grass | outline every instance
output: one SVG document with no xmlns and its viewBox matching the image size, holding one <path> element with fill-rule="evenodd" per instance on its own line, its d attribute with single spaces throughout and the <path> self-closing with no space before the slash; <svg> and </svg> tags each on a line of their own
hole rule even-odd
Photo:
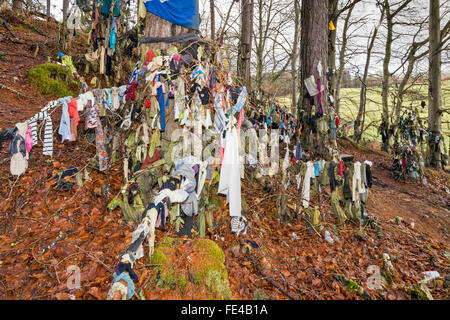
<svg viewBox="0 0 450 320">
<path fill-rule="evenodd" d="M 381 121 L 382 110 L 381 97 L 381 87 L 370 87 L 367 92 L 366 114 L 365 125 L 373 124 L 364 132 L 363 139 L 370 140 L 375 140 L 381 142 L 381 136 L 377 135 L 377 129 Z M 403 107 L 409 109 L 411 105 L 419 110 L 419 118 L 426 122 L 428 118 L 428 85 L 416 85 L 411 87 L 404 98 Z M 360 96 L 360 88 L 343 88 L 341 91 L 341 103 L 340 107 L 341 123 L 345 123 L 354 121 L 358 112 Z M 449 108 L 450 102 L 450 80 L 446 80 L 442 82 L 442 103 L 444 109 Z M 442 130 L 447 140 L 450 136 L 450 113 L 444 112 L 442 122 Z M 289 96 L 287 97 L 279 97 L 278 99 L 281 105 L 291 105 L 291 100 Z M 426 102 L 427 106 L 422 109 L 420 105 L 422 100 Z M 392 104 L 392 99 L 389 100 L 391 110 Z M 349 135 L 353 134 L 353 130 L 349 130 Z"/>
</svg>

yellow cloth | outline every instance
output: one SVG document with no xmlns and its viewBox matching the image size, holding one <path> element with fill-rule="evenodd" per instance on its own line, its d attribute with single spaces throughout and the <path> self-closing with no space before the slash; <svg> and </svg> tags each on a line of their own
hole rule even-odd
<svg viewBox="0 0 450 320">
<path fill-rule="evenodd" d="M 144 0 L 139 0 L 139 12 L 138 10 L 139 16 L 143 19 L 144 19 L 146 15 L 146 8 L 144 2 Z"/>
<path fill-rule="evenodd" d="M 330 20 L 329 25 L 329 30 L 333 31 L 337 29 L 335 27 L 332 20 Z"/>
</svg>

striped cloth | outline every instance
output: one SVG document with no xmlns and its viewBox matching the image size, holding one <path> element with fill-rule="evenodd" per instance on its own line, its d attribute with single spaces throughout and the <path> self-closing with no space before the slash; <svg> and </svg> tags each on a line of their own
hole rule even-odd
<svg viewBox="0 0 450 320">
<path fill-rule="evenodd" d="M 37 126 L 37 121 L 44 121 L 45 129 L 44 127 L 43 154 L 45 155 L 52 156 L 53 152 L 53 127 L 51 118 L 48 112 L 60 104 L 56 100 L 48 103 L 45 107 L 41 109 L 41 111 L 28 120 L 28 124 L 31 128 L 30 134 L 33 141 L 33 145 L 37 145 L 38 141 Z"/>
</svg>

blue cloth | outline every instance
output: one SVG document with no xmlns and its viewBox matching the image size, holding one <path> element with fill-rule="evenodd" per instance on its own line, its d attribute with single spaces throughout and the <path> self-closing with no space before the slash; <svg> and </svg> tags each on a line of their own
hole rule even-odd
<svg viewBox="0 0 450 320">
<path fill-rule="evenodd" d="M 127 294 L 127 298 L 128 300 L 132 298 L 134 296 L 135 292 L 135 287 L 134 283 L 127 272 L 123 272 L 119 275 L 118 276 L 116 272 L 114 272 L 114 279 L 113 283 L 115 283 L 121 280 L 124 280 L 127 284 L 128 291 Z"/>
<path fill-rule="evenodd" d="M 297 160 L 301 160 L 302 158 L 302 149 L 300 139 L 297 143 L 295 154 L 296 161 Z"/>
<path fill-rule="evenodd" d="M 235 106 L 233 106 L 232 111 L 233 114 L 240 112 L 244 105 L 246 101 L 247 94 L 247 90 L 245 86 L 244 87 L 243 85 L 242 90 L 237 100 L 238 100 Z"/>
<path fill-rule="evenodd" d="M 318 177 L 319 176 L 319 172 L 323 169 L 322 163 L 319 161 L 317 161 L 314 165 L 314 171 L 315 177 Z"/>
<path fill-rule="evenodd" d="M 198 0 L 168 0 L 164 1 L 158 0 L 144 0 L 144 3 L 148 12 L 150 12 L 172 23 L 185 27 L 189 29 L 199 30 L 200 20 Z"/>
<path fill-rule="evenodd" d="M 117 18 L 114 17 L 112 21 L 112 25 L 110 35 L 109 45 L 109 49 L 111 49 L 111 50 L 115 48 L 117 33 Z"/>
<path fill-rule="evenodd" d="M 151 208 L 155 208 L 157 211 L 160 216 L 161 214 L 161 223 L 162 229 L 165 229 L 165 211 L 164 204 L 161 202 L 156 205 L 154 203 L 150 203 L 147 208 L 147 211 L 153 209 Z"/>
<path fill-rule="evenodd" d="M 160 110 L 160 119 L 161 131 L 165 131 L 165 104 L 164 97 L 163 88 L 161 85 L 157 90 L 157 99 L 159 104 Z M 158 75 L 158 81 L 162 81 L 160 79 L 160 75 Z"/>
<path fill-rule="evenodd" d="M 113 0 L 104 0 L 103 3 L 100 13 L 105 16 L 109 16 L 112 3 Z M 120 0 L 115 0 L 114 4 L 113 13 L 114 16 L 120 16 Z"/>
<path fill-rule="evenodd" d="M 62 142 L 64 142 L 64 140 L 71 140 L 72 136 L 70 130 L 70 117 L 68 111 L 68 104 L 70 101 L 72 97 L 67 97 L 65 98 L 60 98 L 58 99 L 58 103 L 62 104 L 62 113 L 59 130 L 58 133 L 63 136 L 62 137 Z"/>
</svg>

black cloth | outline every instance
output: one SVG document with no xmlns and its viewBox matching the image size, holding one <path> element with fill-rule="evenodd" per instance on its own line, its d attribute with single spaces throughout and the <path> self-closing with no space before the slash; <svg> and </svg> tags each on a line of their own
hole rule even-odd
<svg viewBox="0 0 450 320">
<path fill-rule="evenodd" d="M 370 189 L 372 186 L 372 175 L 371 168 L 367 163 L 366 165 L 366 175 L 367 185 Z"/>
<path fill-rule="evenodd" d="M 204 87 L 199 91 L 199 95 L 202 105 L 208 105 L 210 102 L 210 92 L 208 87 Z"/>
<path fill-rule="evenodd" d="M 344 178 L 343 195 L 345 200 L 351 200 L 352 198 L 352 192 L 350 188 L 349 181 L 349 171 L 347 167 L 344 171 Z"/>
<path fill-rule="evenodd" d="M 329 166 L 329 170 L 330 186 L 332 193 L 336 188 L 336 182 L 334 172 L 334 168 L 335 170 L 336 165 L 334 161 L 331 161 Z"/>
<path fill-rule="evenodd" d="M 187 34 L 182 34 L 169 37 L 149 37 L 147 36 L 141 37 L 140 45 L 147 43 L 158 43 L 162 42 L 171 43 L 182 43 L 192 41 L 196 41 L 200 40 L 200 38 L 197 34 L 193 33 L 185 33 Z"/>
<path fill-rule="evenodd" d="M 111 76 L 112 74 L 112 57 L 108 55 L 107 54 L 106 63 L 106 74 L 107 76 Z"/>
<path fill-rule="evenodd" d="M 120 262 L 117 267 L 117 274 L 119 275 L 123 272 L 128 272 L 128 273 L 134 282 L 138 282 L 139 279 L 137 275 L 131 267 L 131 264 L 129 263 L 124 263 Z"/>
<path fill-rule="evenodd" d="M 177 189 L 177 186 L 180 182 L 180 180 L 174 177 L 170 177 L 167 181 L 162 184 L 161 190 L 165 189 L 169 189 L 169 190 L 173 191 Z"/>
<path fill-rule="evenodd" d="M 14 134 L 17 129 L 14 127 L 15 128 L 8 129 L 4 131 L 0 134 L 0 149 L 2 149 L 3 143 L 4 142 L 8 140 L 10 140 L 14 138 Z"/>
<path fill-rule="evenodd" d="M 177 234 L 177 235 L 182 236 L 187 235 L 190 239 L 192 236 L 192 231 L 191 231 L 193 227 L 193 216 L 187 216 L 183 214 L 182 214 L 184 222 L 183 227 Z"/>
</svg>

